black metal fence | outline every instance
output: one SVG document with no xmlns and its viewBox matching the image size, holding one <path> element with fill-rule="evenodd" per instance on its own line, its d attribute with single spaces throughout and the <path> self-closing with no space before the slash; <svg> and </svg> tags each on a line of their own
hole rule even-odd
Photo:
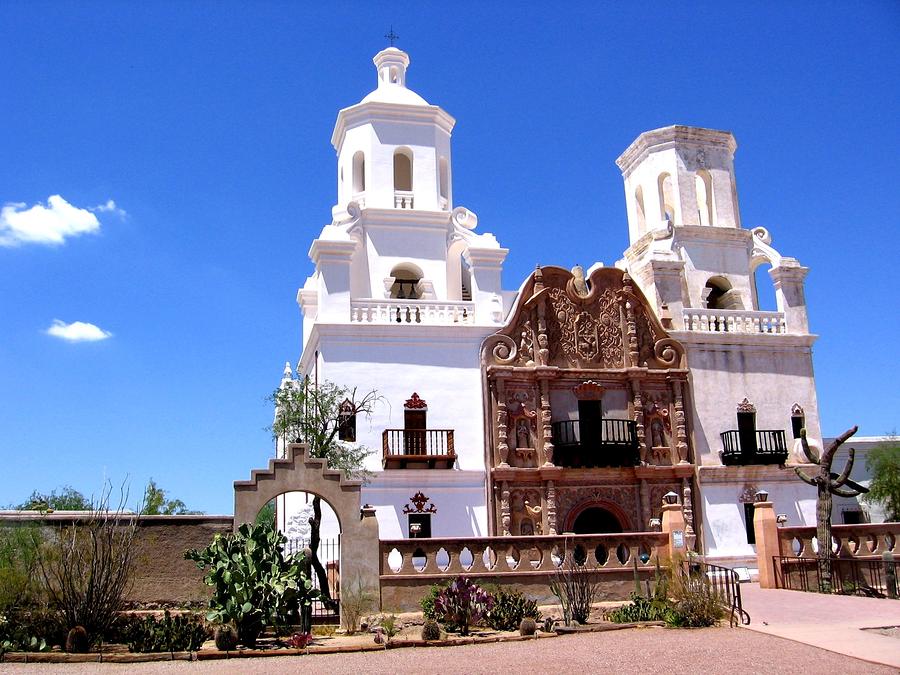
<svg viewBox="0 0 900 675">
<path fill-rule="evenodd" d="M 898 598 L 896 577 L 897 571 L 897 562 L 870 558 L 831 558 L 831 579 L 832 593 L 837 594 L 884 598 Z M 822 569 L 817 558 L 803 558 L 784 556 L 774 556 L 776 586 L 781 589 L 811 592 L 823 592 Z"/>
<path fill-rule="evenodd" d="M 750 625 L 750 616 L 743 608 L 738 574 L 732 569 L 700 561 L 686 561 L 680 568 L 683 577 L 689 582 L 701 582 L 708 585 L 709 589 L 719 602 L 729 613 L 730 625 L 734 626 L 739 622 L 744 625 Z"/>
<path fill-rule="evenodd" d="M 327 583 L 327 593 L 328 599 L 313 601 L 311 609 L 312 623 L 335 623 L 339 621 L 340 587 L 340 551 L 341 545 L 339 537 L 321 539 L 317 551 L 318 559 L 324 569 Z M 284 547 L 284 555 L 292 555 L 302 551 L 309 546 L 309 540 L 301 538 L 286 540 Z M 319 576 L 315 570 L 311 570 L 310 576 L 314 587 L 321 592 L 323 587 Z"/>
</svg>

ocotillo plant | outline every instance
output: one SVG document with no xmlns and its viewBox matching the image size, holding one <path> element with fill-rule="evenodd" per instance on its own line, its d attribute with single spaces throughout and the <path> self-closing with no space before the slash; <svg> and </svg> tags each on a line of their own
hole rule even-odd
<svg viewBox="0 0 900 675">
<path fill-rule="evenodd" d="M 831 581 L 832 533 L 831 527 L 832 495 L 851 498 L 869 490 L 849 480 L 854 462 L 855 452 L 854 448 L 849 448 L 849 458 L 840 476 L 831 471 L 831 465 L 837 449 L 859 429 L 856 425 L 833 440 L 819 457 L 809 446 L 805 429 L 801 429 L 801 442 L 804 453 L 809 462 L 818 466 L 818 472 L 812 477 L 808 475 L 799 467 L 795 467 L 796 474 L 806 483 L 817 488 L 817 531 L 818 549 L 817 554 L 821 591 L 829 594 L 832 589 Z M 843 487 L 849 482 L 853 487 Z"/>
</svg>

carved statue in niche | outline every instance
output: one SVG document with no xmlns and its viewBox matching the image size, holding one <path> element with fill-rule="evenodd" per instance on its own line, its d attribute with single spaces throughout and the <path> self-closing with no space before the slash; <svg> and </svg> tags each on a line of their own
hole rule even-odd
<svg viewBox="0 0 900 675">
<path fill-rule="evenodd" d="M 651 422 L 650 429 L 651 427 L 651 435 L 652 445 L 655 447 L 662 447 L 667 445 L 662 420 L 658 417 L 654 417 Z"/>
<path fill-rule="evenodd" d="M 671 464 L 670 448 L 672 431 L 668 403 L 668 397 L 663 393 L 650 392 L 643 395 L 643 404 L 646 423 L 649 432 L 651 447 L 651 456 L 656 464 Z"/>
<path fill-rule="evenodd" d="M 519 530 L 519 534 L 523 536 L 529 536 L 534 535 L 534 523 L 529 519 L 526 518 L 521 521 Z"/>
<path fill-rule="evenodd" d="M 520 417 L 516 423 L 516 444 L 517 448 L 531 448 L 529 423 L 527 419 Z"/>
</svg>

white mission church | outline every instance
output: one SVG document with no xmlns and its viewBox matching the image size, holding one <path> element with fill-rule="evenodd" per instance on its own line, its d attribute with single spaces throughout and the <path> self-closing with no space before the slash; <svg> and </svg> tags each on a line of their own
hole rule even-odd
<svg viewBox="0 0 900 675">
<path fill-rule="evenodd" d="M 381 539 L 640 531 L 658 528 L 662 495 L 674 491 L 684 500 L 689 540 L 713 562 L 756 567 L 750 516 L 755 493 L 763 488 L 790 524 L 815 524 L 815 493 L 780 465 L 800 462 L 798 432 L 805 427 L 814 446 L 822 445 L 804 288 L 807 268 L 776 250 L 766 229 L 742 227 L 734 171 L 735 138 L 727 132 L 676 125 L 643 133 L 616 159 L 624 179 L 630 245 L 614 268 L 538 267 L 515 291 L 501 288 L 501 274 L 507 251 L 492 234 L 481 231 L 475 213 L 454 203 L 451 137 L 455 119 L 407 87 L 408 54 L 391 46 L 374 56 L 378 88 L 339 113 L 331 140 L 337 152 L 338 204 L 308 251 L 316 269 L 296 295 L 303 315 L 303 350 L 295 372 L 287 365 L 283 386 L 302 378 L 377 391 L 388 404 L 377 406 L 370 421 L 356 420 L 355 441 L 375 450 L 366 463 L 375 476 L 363 489 L 362 501 L 375 507 Z M 760 264 L 770 264 L 778 311 L 760 311 L 753 274 Z M 300 507 L 288 497 L 278 498 L 282 524 Z"/>
</svg>

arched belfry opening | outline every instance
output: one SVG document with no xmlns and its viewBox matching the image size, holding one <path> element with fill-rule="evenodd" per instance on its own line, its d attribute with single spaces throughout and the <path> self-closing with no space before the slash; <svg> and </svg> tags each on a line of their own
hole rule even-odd
<svg viewBox="0 0 900 675">
<path fill-rule="evenodd" d="M 744 308 L 739 291 L 733 289 L 730 281 L 725 276 L 714 276 L 709 278 L 703 290 L 703 303 L 705 308 L 716 310 L 742 310 Z"/>
<path fill-rule="evenodd" d="M 410 192 L 413 190 L 413 177 L 412 179 L 413 162 L 412 155 L 410 151 L 406 149 L 399 149 L 395 151 L 393 159 L 394 187 L 395 191 Z"/>
<path fill-rule="evenodd" d="M 366 189 L 365 166 L 365 154 L 361 151 L 354 153 L 352 164 L 352 188 L 354 194 L 363 193 Z"/>
<path fill-rule="evenodd" d="M 672 176 L 668 173 L 661 173 L 658 178 L 658 190 L 659 198 L 660 220 L 674 222 L 676 217 L 675 212 L 675 197 Z"/>
<path fill-rule="evenodd" d="M 390 297 L 396 299 L 417 299 L 421 298 L 420 282 L 423 277 L 422 271 L 416 266 L 409 263 L 405 263 L 396 266 L 391 270 L 390 277 L 394 280 L 390 288 Z"/>
<path fill-rule="evenodd" d="M 699 221 L 701 226 L 711 226 L 715 225 L 715 218 L 714 197 L 712 181 L 712 175 L 705 169 L 699 169 L 695 175 L 695 188 Z"/>
</svg>

